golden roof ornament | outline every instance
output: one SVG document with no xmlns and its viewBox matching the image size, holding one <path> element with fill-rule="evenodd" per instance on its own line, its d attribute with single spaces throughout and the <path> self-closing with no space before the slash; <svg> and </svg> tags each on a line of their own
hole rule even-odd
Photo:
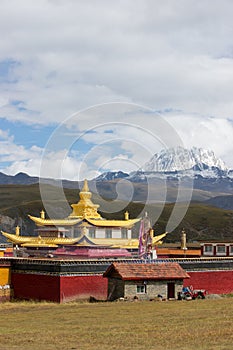
<svg viewBox="0 0 233 350">
<path fill-rule="evenodd" d="M 89 189 L 87 179 L 86 180 L 85 178 L 83 187 L 82 192 L 89 192 Z"/>
<path fill-rule="evenodd" d="M 83 187 L 79 194 L 80 198 L 79 202 L 70 206 L 73 208 L 73 211 L 69 217 L 70 218 L 75 217 L 82 218 L 86 218 L 101 219 L 101 215 L 96 211 L 99 207 L 99 205 L 94 204 L 91 200 L 92 194 L 89 190 L 88 183 L 86 179 L 85 178 Z"/>
<path fill-rule="evenodd" d="M 20 235 L 20 227 L 17 225 L 15 229 L 15 235 L 18 236 Z"/>
<path fill-rule="evenodd" d="M 182 230 L 181 239 L 181 249 L 183 250 L 187 250 L 186 241 L 186 233 L 184 229 Z"/>
</svg>

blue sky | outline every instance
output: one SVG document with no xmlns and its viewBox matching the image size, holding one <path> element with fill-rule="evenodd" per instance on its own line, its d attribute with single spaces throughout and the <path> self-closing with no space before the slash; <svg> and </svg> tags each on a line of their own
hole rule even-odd
<svg viewBox="0 0 233 350">
<path fill-rule="evenodd" d="M 53 0 L 30 1 L 2 0 L 0 7 L 0 171 L 9 174 L 15 174 L 21 171 L 31 174 L 72 179 L 91 178 L 106 170 L 132 171 L 146 163 L 153 154 L 164 148 L 180 144 L 188 148 L 195 146 L 213 150 L 217 156 L 224 160 L 228 167 L 233 168 L 232 150 L 233 122 L 233 48 L 232 44 L 233 30 L 232 14 L 233 4 L 230 0 L 217 1 L 207 0 L 198 3 L 192 0 L 140 1 L 127 0 L 114 3 L 106 0 L 95 1 Z"/>
</svg>

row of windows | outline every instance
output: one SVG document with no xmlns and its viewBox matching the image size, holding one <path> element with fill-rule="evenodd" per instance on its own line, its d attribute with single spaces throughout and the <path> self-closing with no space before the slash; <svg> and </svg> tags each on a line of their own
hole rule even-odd
<svg viewBox="0 0 233 350">
<path fill-rule="evenodd" d="M 92 238 L 96 238 L 96 228 L 94 227 L 90 227 L 89 230 L 89 237 Z M 123 239 L 127 239 L 128 237 L 128 232 L 127 228 L 121 228 L 121 238 Z M 112 229 L 110 228 L 106 228 L 105 231 L 105 238 L 112 238 Z M 78 237 L 81 236 L 82 231 L 81 228 L 78 228 L 74 230 L 74 237 Z"/>
<path fill-rule="evenodd" d="M 227 247 L 224 245 L 217 245 L 216 248 L 216 253 L 221 253 L 225 254 L 226 252 Z M 205 245 L 204 248 L 204 253 L 213 253 L 214 249 L 215 248 L 211 245 Z M 232 254 L 233 254 L 233 246 L 230 246 L 229 249 L 229 253 Z"/>
</svg>

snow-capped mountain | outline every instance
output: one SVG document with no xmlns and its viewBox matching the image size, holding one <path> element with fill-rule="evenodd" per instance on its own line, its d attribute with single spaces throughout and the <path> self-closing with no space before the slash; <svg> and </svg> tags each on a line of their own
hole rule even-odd
<svg viewBox="0 0 233 350">
<path fill-rule="evenodd" d="M 203 149 L 194 147 L 190 150 L 180 147 L 175 148 L 167 149 L 155 154 L 143 167 L 143 171 L 148 172 L 181 172 L 192 169 L 196 172 L 200 172 L 204 171 L 217 169 L 223 172 L 227 172 L 227 168 L 223 161 L 215 156 L 213 151 Z"/>
<path fill-rule="evenodd" d="M 186 177 L 209 179 L 220 179 L 227 178 L 231 180 L 233 179 L 233 170 L 228 169 L 223 161 L 215 156 L 213 151 L 195 147 L 188 149 L 181 147 L 165 149 L 154 155 L 142 168 L 137 171 L 127 174 L 121 171 L 104 173 L 97 178 L 96 181 L 107 181 L 122 178 L 127 178 L 132 182 L 145 182 L 149 178 L 158 179 L 162 179 L 166 178 L 171 179 L 176 179 Z"/>
<path fill-rule="evenodd" d="M 107 181 L 116 179 L 120 179 L 125 178 L 129 176 L 130 175 L 121 171 L 117 171 L 115 172 L 106 172 L 98 176 L 95 180 L 98 181 Z"/>
</svg>

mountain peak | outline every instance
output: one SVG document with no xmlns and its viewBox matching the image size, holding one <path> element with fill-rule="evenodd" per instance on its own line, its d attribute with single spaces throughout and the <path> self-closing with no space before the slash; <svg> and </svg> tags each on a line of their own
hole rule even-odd
<svg viewBox="0 0 233 350">
<path fill-rule="evenodd" d="M 143 168 L 145 171 L 162 172 L 168 172 L 181 171 L 193 169 L 205 170 L 209 168 L 217 168 L 222 171 L 226 171 L 227 170 L 226 166 L 223 161 L 215 156 L 214 152 L 210 150 L 206 150 L 202 148 L 193 147 L 189 150 L 179 146 L 175 148 L 164 149 L 157 153 L 145 164 Z"/>
<path fill-rule="evenodd" d="M 18 178 L 27 178 L 31 177 L 27 174 L 23 172 L 20 172 L 16 174 L 15 177 Z"/>
<path fill-rule="evenodd" d="M 100 175 L 96 178 L 96 181 L 102 181 L 106 180 L 107 181 L 116 179 L 120 179 L 121 177 L 121 179 L 125 178 L 129 176 L 130 175 L 126 173 L 121 171 L 115 171 L 113 172 L 106 172 Z"/>
</svg>

